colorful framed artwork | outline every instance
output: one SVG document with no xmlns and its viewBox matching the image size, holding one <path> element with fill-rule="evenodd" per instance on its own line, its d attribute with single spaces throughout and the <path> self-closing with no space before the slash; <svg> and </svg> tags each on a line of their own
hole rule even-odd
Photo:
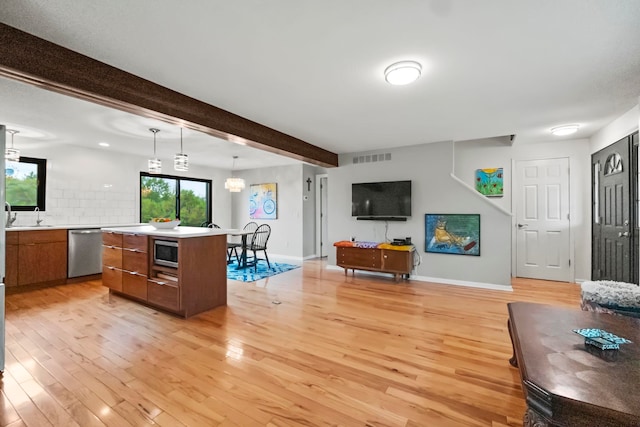
<svg viewBox="0 0 640 427">
<path fill-rule="evenodd" d="M 266 183 L 264 184 L 251 184 L 250 187 L 249 212 L 251 219 L 277 219 L 277 183 Z"/>
<path fill-rule="evenodd" d="M 488 197 L 503 197 L 503 168 L 491 168 L 489 169 L 476 169 L 475 186 L 477 191 Z"/>
<path fill-rule="evenodd" d="M 425 252 L 436 253 L 479 256 L 480 254 L 480 214 L 425 214 Z"/>
</svg>

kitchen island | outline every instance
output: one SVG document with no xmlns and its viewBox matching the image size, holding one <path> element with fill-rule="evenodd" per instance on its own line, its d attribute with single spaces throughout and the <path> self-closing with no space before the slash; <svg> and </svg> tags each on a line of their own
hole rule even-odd
<svg viewBox="0 0 640 427">
<path fill-rule="evenodd" d="M 227 235 L 224 230 L 197 227 L 178 227 L 174 229 L 157 229 L 150 225 L 131 227 L 117 227 L 103 228 L 103 285 L 108 287 L 110 292 L 186 318 L 222 305 L 226 305 L 227 299 L 226 258 Z"/>
</svg>

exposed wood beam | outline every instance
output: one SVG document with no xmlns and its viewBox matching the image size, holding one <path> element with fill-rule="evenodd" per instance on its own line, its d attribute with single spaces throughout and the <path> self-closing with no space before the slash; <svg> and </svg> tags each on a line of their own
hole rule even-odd
<svg viewBox="0 0 640 427">
<path fill-rule="evenodd" d="M 175 91 L 10 26 L 0 23 L 0 75 L 35 85 L 43 88 L 135 114 L 194 129 L 213 136 L 321 166 L 334 167 L 338 165 L 338 156 L 334 153 L 273 129 Z"/>
</svg>

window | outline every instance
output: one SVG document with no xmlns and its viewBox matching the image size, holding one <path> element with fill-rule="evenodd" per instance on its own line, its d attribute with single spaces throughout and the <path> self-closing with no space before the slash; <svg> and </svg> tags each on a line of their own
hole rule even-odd
<svg viewBox="0 0 640 427">
<path fill-rule="evenodd" d="M 6 193 L 6 201 L 10 204 L 13 211 L 33 211 L 36 207 L 45 212 L 46 165 L 46 159 L 42 159 L 26 157 L 20 157 L 20 161 L 6 161 L 5 166 L 5 171 L 6 181 L 5 185 Z"/>
<path fill-rule="evenodd" d="M 140 178 L 140 222 L 148 222 L 153 218 L 162 217 L 177 218 L 181 219 L 181 225 L 190 226 L 199 226 L 204 223 L 211 223 L 211 180 L 205 180 L 179 177 L 167 175 L 149 174 L 141 171 Z"/>
</svg>

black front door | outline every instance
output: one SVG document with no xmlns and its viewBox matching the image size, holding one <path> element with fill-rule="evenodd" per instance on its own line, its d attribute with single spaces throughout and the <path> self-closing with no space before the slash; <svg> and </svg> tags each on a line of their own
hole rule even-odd
<svg viewBox="0 0 640 427">
<path fill-rule="evenodd" d="M 637 133 L 619 141 L 592 155 L 593 209 L 592 234 L 592 280 L 611 280 L 638 283 L 638 265 L 636 204 L 637 196 L 637 145 L 638 138 Z"/>
</svg>

